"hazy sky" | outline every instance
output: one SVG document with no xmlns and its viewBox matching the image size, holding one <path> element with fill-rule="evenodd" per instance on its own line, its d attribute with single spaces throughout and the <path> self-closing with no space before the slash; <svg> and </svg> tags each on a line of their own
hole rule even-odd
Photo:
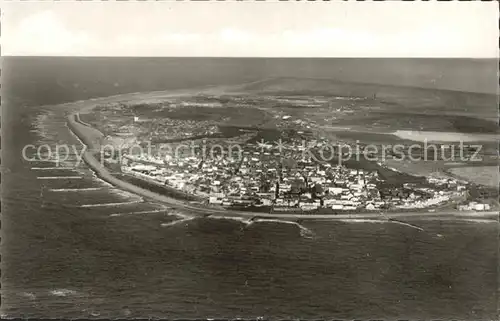
<svg viewBox="0 0 500 321">
<path fill-rule="evenodd" d="M 154 56 L 257 56 L 280 57 L 438 57 L 498 57 L 498 4 L 494 2 L 351 2 L 129 2 L 70 2 L 11 2 L 2 4 L 2 32 L 1 43 L 2 55 Z"/>
</svg>

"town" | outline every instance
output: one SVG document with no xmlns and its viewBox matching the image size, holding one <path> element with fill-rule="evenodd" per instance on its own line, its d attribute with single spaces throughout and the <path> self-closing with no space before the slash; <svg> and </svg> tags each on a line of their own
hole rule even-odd
<svg viewBox="0 0 500 321">
<path fill-rule="evenodd" d="M 348 211 L 355 212 L 366 211 L 423 209 L 462 201 L 466 198 L 467 192 L 465 183 L 454 179 L 446 179 L 429 177 L 425 184 L 403 183 L 399 186 L 384 186 L 384 181 L 376 170 L 352 169 L 346 166 L 304 158 L 301 145 L 283 144 L 281 152 L 271 145 L 247 144 L 240 155 L 238 151 L 225 155 L 203 155 L 199 152 L 194 155 L 166 155 L 162 157 L 128 154 L 121 158 L 121 172 L 197 196 L 210 206 L 214 206 L 262 211 L 340 212 Z"/>
<path fill-rule="evenodd" d="M 430 175 L 423 172 L 412 175 L 401 172 L 381 160 L 397 162 L 402 159 L 447 159 L 458 152 L 460 157 L 470 159 L 477 153 L 473 146 L 454 146 L 444 143 L 429 147 L 409 141 L 401 141 L 401 150 L 370 149 L 367 144 L 337 134 L 349 130 L 336 127 L 333 135 L 326 123 L 335 124 L 335 117 L 351 117 L 344 105 L 353 104 L 355 100 L 315 98 L 311 100 L 274 96 L 251 97 L 245 96 L 196 96 L 189 99 L 173 99 L 156 103 L 140 104 L 110 104 L 97 107 L 93 114 L 82 115 L 86 121 L 97 127 L 106 137 L 104 143 L 113 146 L 118 155 L 103 155 L 118 164 L 119 172 L 165 188 L 178 191 L 191 196 L 208 206 L 262 212 L 291 212 L 326 213 L 400 211 L 433 211 L 439 209 L 450 209 L 464 211 L 481 211 L 490 209 L 488 199 L 470 197 L 471 183 L 450 175 Z M 313 114 L 299 114 L 290 108 L 296 105 L 304 109 L 315 107 Z M 263 108 L 269 105 L 281 108 Z M 363 137 L 369 138 L 371 134 L 365 133 Z M 484 149 L 480 156 L 487 156 Z"/>
</svg>

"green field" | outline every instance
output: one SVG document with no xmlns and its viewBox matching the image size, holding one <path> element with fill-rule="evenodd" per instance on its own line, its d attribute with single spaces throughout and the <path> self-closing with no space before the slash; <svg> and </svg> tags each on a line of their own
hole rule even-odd
<svg viewBox="0 0 500 321">
<path fill-rule="evenodd" d="M 475 166 L 473 167 L 462 167 L 452 168 L 448 171 L 454 175 L 455 175 L 473 183 L 490 187 L 494 187 L 498 188 L 500 180 L 499 179 L 499 166 Z"/>
</svg>

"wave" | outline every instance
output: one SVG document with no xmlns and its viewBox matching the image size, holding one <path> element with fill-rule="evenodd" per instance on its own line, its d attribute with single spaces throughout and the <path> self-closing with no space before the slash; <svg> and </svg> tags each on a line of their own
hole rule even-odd
<svg viewBox="0 0 500 321">
<path fill-rule="evenodd" d="M 112 203 L 108 203 L 90 204 L 85 204 L 78 206 L 84 208 L 97 207 L 116 206 L 125 205 L 134 204 L 142 202 L 142 200 L 140 201 L 121 202 Z"/>
<path fill-rule="evenodd" d="M 340 221 L 344 223 L 373 223 L 377 224 L 384 223 L 388 223 L 388 221 L 387 220 L 375 219 L 341 219 L 337 220 Z"/>
<path fill-rule="evenodd" d="M 21 292 L 20 295 L 24 297 L 28 298 L 32 300 L 35 300 L 36 299 L 36 295 L 34 293 L 30 292 Z"/>
<path fill-rule="evenodd" d="M 100 313 L 92 310 L 93 309 L 83 309 L 82 312 L 86 312 L 93 317 L 97 317 L 100 316 Z"/>
<path fill-rule="evenodd" d="M 59 163 L 61 162 L 55 159 L 27 159 L 27 161 L 31 162 L 48 163 Z"/>
<path fill-rule="evenodd" d="M 420 231 L 426 231 L 421 227 L 419 227 L 419 226 L 404 222 L 392 219 L 387 220 L 391 223 L 397 224 L 409 227 L 416 229 Z"/>
<path fill-rule="evenodd" d="M 496 223 L 496 224 L 500 223 L 498 220 L 494 219 L 476 218 L 455 218 L 451 220 L 453 221 L 457 221 L 474 223 L 478 223 L 487 224 Z"/>
<path fill-rule="evenodd" d="M 106 189 L 103 187 L 92 187 L 90 188 L 76 188 L 58 189 L 48 189 L 49 191 L 56 192 L 72 192 L 89 191 L 94 191 Z"/>
<path fill-rule="evenodd" d="M 79 163 L 78 159 L 64 159 L 51 158 L 47 159 L 26 159 L 27 162 L 34 163 L 46 164 L 48 163 L 52 164 L 56 164 L 53 169 L 75 169 L 75 170 L 84 162 L 80 161 Z M 39 167 L 35 166 L 30 169 L 38 170 L 42 170 L 42 168 L 49 168 L 47 167 Z"/>
<path fill-rule="evenodd" d="M 179 211 L 168 212 L 169 215 L 179 217 L 183 219 L 193 219 L 198 217 L 200 216 L 196 216 L 185 214 Z"/>
<path fill-rule="evenodd" d="M 42 177 L 37 177 L 37 179 L 42 180 L 48 180 L 65 179 L 83 179 L 83 177 L 81 176 L 40 176 Z"/>
<path fill-rule="evenodd" d="M 108 187 L 113 187 L 115 186 L 99 178 L 96 180 L 102 185 Z"/>
<path fill-rule="evenodd" d="M 114 213 L 109 215 L 110 217 L 114 217 L 130 215 L 146 214 L 153 213 L 157 213 L 164 212 L 167 210 L 165 209 L 158 209 L 156 210 L 138 211 L 134 212 L 118 213 Z"/>
<path fill-rule="evenodd" d="M 243 217 L 233 216 L 223 216 L 213 215 L 209 215 L 205 217 L 209 219 L 228 220 L 236 221 L 238 222 L 246 224 L 244 225 L 249 225 L 252 221 L 252 219 L 247 218 Z"/>
<path fill-rule="evenodd" d="M 264 219 L 258 218 L 256 219 L 251 221 L 248 225 L 248 226 L 261 222 L 272 222 L 282 224 L 288 224 L 297 226 L 300 230 L 300 234 L 302 237 L 309 238 L 313 238 L 315 235 L 315 233 L 309 229 L 297 222 L 277 219 Z"/>
<path fill-rule="evenodd" d="M 79 292 L 73 290 L 67 289 L 57 289 L 49 291 L 50 294 L 56 296 L 64 297 L 70 295 L 75 295 Z"/>
<path fill-rule="evenodd" d="M 180 224 L 181 223 L 193 220 L 196 217 L 188 217 L 190 218 L 186 218 L 174 221 L 167 223 L 162 223 L 161 226 L 164 227 L 169 227 Z"/>
<path fill-rule="evenodd" d="M 163 203 L 156 202 L 151 200 L 152 201 L 148 201 L 148 204 L 150 204 L 166 210 L 168 209 L 172 209 L 172 207 L 168 206 Z"/>
<path fill-rule="evenodd" d="M 391 218 L 387 218 L 385 219 L 345 219 L 339 220 L 346 223 L 372 223 L 379 224 L 388 223 L 397 224 L 413 228 L 421 231 L 425 230 L 419 226 L 409 223 L 397 220 Z"/>
<path fill-rule="evenodd" d="M 32 155 L 34 159 L 32 160 L 37 160 L 41 161 L 48 160 L 60 161 L 60 162 L 72 160 L 76 160 L 79 158 L 81 151 L 77 150 L 59 150 L 65 154 L 61 155 L 56 153 L 57 149 L 59 146 L 65 142 L 61 140 L 59 145 L 57 144 L 51 145 L 50 142 L 41 142 L 36 142 L 40 145 L 48 145 L 49 152 L 40 152 L 35 155 Z"/>
<path fill-rule="evenodd" d="M 44 139 L 52 139 L 56 137 L 56 135 L 52 133 L 49 129 L 50 124 L 48 124 L 48 120 L 53 120 L 55 115 L 53 111 L 46 110 L 41 113 L 37 115 L 33 124 L 36 129 L 33 130 L 38 136 Z"/>
<path fill-rule="evenodd" d="M 141 201 L 145 200 L 140 196 L 139 196 L 136 194 L 126 191 L 119 189 L 115 188 L 113 189 L 109 189 L 109 191 L 110 193 L 124 198 L 131 199 L 140 199 Z"/>
<path fill-rule="evenodd" d="M 70 170 L 74 170 L 76 171 L 82 167 L 80 166 L 84 163 L 82 162 L 77 160 L 65 159 L 67 160 L 62 159 L 56 160 L 58 159 L 27 159 L 30 163 L 43 164 L 55 164 L 55 166 L 49 167 L 43 167 L 37 166 L 31 167 L 31 169 L 36 170 L 50 170 L 48 169 L 54 170 L 61 169 Z"/>
<path fill-rule="evenodd" d="M 77 170 L 73 167 L 31 167 L 32 170 Z"/>
</svg>

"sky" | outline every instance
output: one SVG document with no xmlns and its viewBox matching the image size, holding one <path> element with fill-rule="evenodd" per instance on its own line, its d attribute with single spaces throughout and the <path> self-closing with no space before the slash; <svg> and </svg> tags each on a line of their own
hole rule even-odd
<svg viewBox="0 0 500 321">
<path fill-rule="evenodd" d="M 2 56 L 162 56 L 173 57 L 192 56 L 215 57 L 444 57 L 489 58 L 498 57 L 498 5 L 495 1 L 489 2 L 401 2 L 397 1 L 375 2 L 226 2 L 167 2 L 61 1 L 25 1 L 21 2 L 4 2 L 1 6 L 2 33 L 0 38 Z"/>
</svg>

